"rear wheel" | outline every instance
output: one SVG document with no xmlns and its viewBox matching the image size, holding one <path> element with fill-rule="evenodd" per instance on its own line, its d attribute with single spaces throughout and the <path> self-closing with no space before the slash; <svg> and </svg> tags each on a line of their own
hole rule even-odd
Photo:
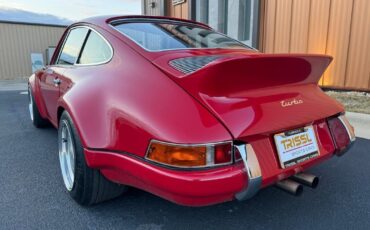
<svg viewBox="0 0 370 230">
<path fill-rule="evenodd" d="M 60 119 L 58 131 L 59 158 L 62 175 L 65 187 L 72 198 L 81 205 L 90 205 L 114 198 L 122 194 L 126 190 L 126 186 L 122 185 L 116 184 L 108 180 L 101 174 L 99 170 L 89 168 L 86 163 L 82 145 L 75 127 L 68 113 L 64 111 Z"/>
<path fill-rule="evenodd" d="M 48 121 L 46 119 L 42 118 L 39 111 L 34 99 L 34 96 L 32 95 L 32 91 L 30 87 L 28 89 L 28 97 L 29 101 L 28 105 L 29 109 L 30 118 L 33 124 L 36 128 L 40 128 L 44 127 L 48 125 Z"/>
</svg>

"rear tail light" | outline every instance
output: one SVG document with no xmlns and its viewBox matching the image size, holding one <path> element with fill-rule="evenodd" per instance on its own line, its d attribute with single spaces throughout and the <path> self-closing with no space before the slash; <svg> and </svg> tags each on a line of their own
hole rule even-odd
<svg viewBox="0 0 370 230">
<path fill-rule="evenodd" d="M 233 153 L 232 142 L 193 145 L 183 144 L 176 144 L 157 141 L 153 140 L 150 144 L 147 151 L 146 159 L 165 165 L 182 168 L 193 168 L 206 167 L 230 164 L 232 163 L 232 157 Z"/>
<path fill-rule="evenodd" d="M 331 133 L 337 150 L 337 154 L 340 155 L 346 152 L 346 151 L 351 143 L 355 141 L 355 136 L 353 127 L 350 125 L 347 119 L 344 115 L 339 115 L 341 116 L 329 118 L 328 121 L 329 128 Z"/>
<path fill-rule="evenodd" d="M 216 145 L 214 148 L 214 164 L 221 164 L 228 163 L 232 162 L 232 145 L 230 144 L 222 144 L 220 145 Z"/>
</svg>

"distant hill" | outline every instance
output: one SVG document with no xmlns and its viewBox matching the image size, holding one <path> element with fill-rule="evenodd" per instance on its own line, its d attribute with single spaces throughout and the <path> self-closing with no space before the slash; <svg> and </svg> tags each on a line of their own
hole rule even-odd
<svg viewBox="0 0 370 230">
<path fill-rule="evenodd" d="M 48 14 L 43 14 L 26 11 L 17 9 L 9 8 L 0 8 L 0 20 L 5 21 L 13 21 L 17 22 L 36 23 L 46 24 L 59 25 L 69 25 L 73 22 L 72 21 L 67 19 Z"/>
</svg>

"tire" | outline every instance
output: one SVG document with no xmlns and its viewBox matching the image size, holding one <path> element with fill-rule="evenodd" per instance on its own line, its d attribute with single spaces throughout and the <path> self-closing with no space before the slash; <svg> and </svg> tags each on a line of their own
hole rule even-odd
<svg viewBox="0 0 370 230">
<path fill-rule="evenodd" d="M 31 88 L 29 86 L 28 91 L 28 97 L 29 101 L 28 105 L 29 109 L 30 118 L 33 124 L 36 128 L 42 128 L 48 126 L 49 122 L 45 119 L 41 117 L 39 110 L 35 102 L 34 96 L 33 96 Z"/>
<path fill-rule="evenodd" d="M 128 187 L 114 183 L 108 180 L 101 174 L 99 170 L 89 168 L 86 163 L 83 148 L 80 139 L 72 120 L 68 112 L 64 111 L 61 116 L 59 124 L 58 133 L 59 157 L 60 165 L 64 184 L 71 197 L 78 203 L 85 206 L 94 204 L 108 200 L 120 196 Z"/>
</svg>

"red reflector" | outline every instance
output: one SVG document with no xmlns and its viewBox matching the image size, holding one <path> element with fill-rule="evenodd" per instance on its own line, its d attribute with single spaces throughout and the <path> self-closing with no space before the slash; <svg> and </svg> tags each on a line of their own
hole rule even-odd
<svg viewBox="0 0 370 230">
<path fill-rule="evenodd" d="M 340 151 L 344 150 L 350 143 L 350 138 L 345 126 L 344 125 L 338 117 L 334 117 L 336 118 L 331 118 L 328 120 L 328 124 L 333 138 L 336 146 L 337 150 Z"/>
<path fill-rule="evenodd" d="M 222 144 L 220 145 L 216 145 L 215 148 L 214 159 L 214 163 L 217 164 L 227 163 L 231 162 L 232 158 L 232 152 L 231 145 L 229 144 Z"/>
</svg>

